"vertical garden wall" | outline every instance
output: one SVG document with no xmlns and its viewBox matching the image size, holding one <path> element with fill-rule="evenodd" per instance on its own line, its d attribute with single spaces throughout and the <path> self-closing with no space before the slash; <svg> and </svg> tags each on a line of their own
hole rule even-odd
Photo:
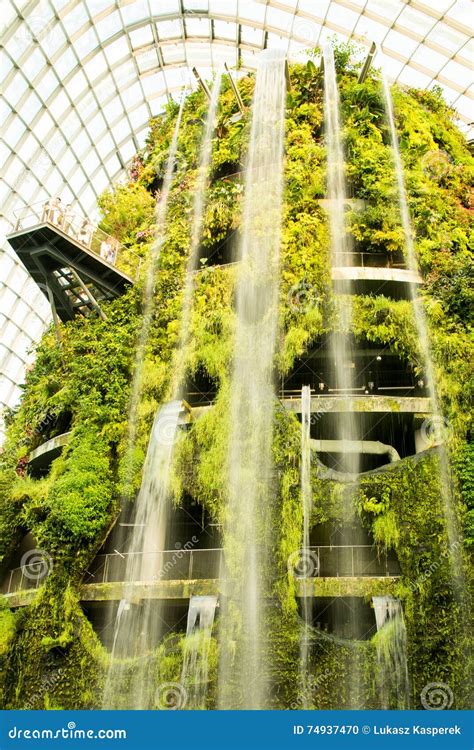
<svg viewBox="0 0 474 750">
<path fill-rule="evenodd" d="M 187 98 L 179 139 L 179 156 L 170 196 L 166 235 L 155 285 L 153 319 L 145 353 L 137 437 L 132 450 L 132 473 L 124 471 L 128 408 L 137 334 L 141 320 L 143 279 L 117 300 L 103 305 L 108 320 L 78 318 L 61 326 L 60 342 L 52 329 L 45 333 L 26 381 L 20 407 L 8 416 L 9 427 L 1 459 L 0 541 L 4 575 L 8 575 L 23 536 L 31 532 L 51 571 L 27 605 L 12 609 L 6 596 L 0 611 L 0 684 L 3 708 L 99 708 L 109 655 L 80 606 L 82 577 L 112 528 L 122 505 L 136 496 L 151 426 L 157 408 L 170 397 L 171 363 L 177 340 L 200 142 L 208 101 L 200 90 Z M 470 443 L 470 311 L 472 307 L 472 198 L 473 160 L 439 91 L 393 89 L 393 96 L 419 264 L 424 281 L 421 293 L 428 318 L 440 400 L 445 417 L 456 510 L 463 536 L 459 541 L 466 566 L 474 542 L 473 453 Z M 312 464 L 313 525 L 330 524 L 334 528 L 359 522 L 373 535 L 377 552 L 395 551 L 402 571 L 391 593 L 403 602 L 407 634 L 411 707 L 419 707 L 422 688 L 430 682 L 445 682 L 454 693 L 454 708 L 466 708 L 469 694 L 468 601 L 465 584 L 459 597 L 453 586 L 438 475 L 439 452 L 433 448 L 381 471 L 367 473 L 357 484 L 342 484 Z M 180 433 L 172 474 L 175 504 L 190 496 L 216 524 L 222 523 L 227 490 L 225 469 L 229 428 L 229 386 L 235 317 L 233 305 L 237 266 L 223 262 L 222 252 L 238 243 L 253 80 L 249 74 L 238 83 L 247 112 L 240 118 L 229 80 L 224 76 L 213 148 L 211 178 L 207 192 L 200 266 L 196 272 L 190 335 L 186 358 L 188 376 L 214 382 L 217 396 L 211 408 Z M 297 361 L 332 330 L 341 330 L 340 305 L 332 292 L 327 215 L 323 204 L 326 188 L 322 74 L 313 62 L 292 66 L 286 113 L 285 179 L 279 339 L 275 381 L 290 375 Z M 404 240 L 397 204 L 393 162 L 379 77 L 375 71 L 361 84 L 349 46 L 335 49 L 342 108 L 343 134 L 351 196 L 363 203 L 351 203 L 349 218 L 352 236 L 365 253 L 404 254 Z M 299 708 L 298 673 L 300 622 L 297 603 L 297 584 L 287 560 L 300 547 L 303 521 L 300 491 L 300 425 L 296 416 L 275 404 L 273 455 L 276 479 L 272 557 L 276 571 L 266 624 L 266 646 L 272 654 L 272 705 L 276 708 Z M 178 107 L 170 103 L 167 113 L 151 122 L 145 149 L 135 157 L 127 180 L 102 194 L 102 228 L 147 261 L 154 235 L 155 203 L 159 198 Z M 311 645 L 312 705 L 317 708 L 342 708 L 355 704 L 378 708 L 376 649 L 371 641 L 345 643 L 315 633 Z M 423 371 L 411 301 L 378 294 L 354 297 L 352 333 L 358 343 L 390 348 L 415 374 Z M 27 454 L 57 432 L 65 414 L 70 425 L 71 439 L 47 475 L 37 479 L 28 475 Z M 184 638 L 171 635 L 157 649 L 150 676 L 156 683 L 179 682 Z M 218 638 L 212 643 L 208 707 L 216 705 Z M 368 584 L 356 593 L 368 601 L 379 592 Z M 360 682 L 355 688 L 349 677 L 356 664 Z M 337 579 L 328 590 L 328 596 L 338 597 Z"/>
</svg>

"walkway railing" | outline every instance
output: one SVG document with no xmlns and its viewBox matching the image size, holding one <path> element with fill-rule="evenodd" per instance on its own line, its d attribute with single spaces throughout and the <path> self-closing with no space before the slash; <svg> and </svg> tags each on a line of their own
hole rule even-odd
<svg viewBox="0 0 474 750">
<path fill-rule="evenodd" d="M 7 574 L 0 588 L 0 593 L 4 595 L 26 590 L 37 589 L 43 583 L 47 576 L 49 571 L 44 562 L 32 563 L 10 570 Z"/>
<path fill-rule="evenodd" d="M 401 255 L 393 255 L 389 253 L 366 252 L 360 251 L 354 251 L 350 252 L 340 252 L 344 266 L 348 266 L 373 268 L 377 267 L 382 268 L 394 268 L 403 269 L 407 267 Z"/>
<path fill-rule="evenodd" d="M 139 556 L 146 559 L 139 562 L 141 569 L 146 571 L 146 582 L 162 581 L 218 579 L 223 561 L 223 552 L 222 548 L 204 549 L 189 549 L 180 548 L 159 553 L 114 553 L 98 555 L 84 576 L 83 584 L 120 583 L 126 581 L 126 569 L 130 558 Z M 398 561 L 385 553 L 378 555 L 372 545 L 345 545 L 329 546 L 319 545 L 300 550 L 289 557 L 288 569 L 296 578 L 335 577 L 398 577 L 400 573 Z M 9 594 L 38 588 L 45 580 L 49 572 L 43 561 L 22 566 L 9 571 L 0 588 L 0 594 Z"/>
<path fill-rule="evenodd" d="M 311 394 L 313 398 L 318 398 L 344 396 L 350 397 L 373 396 L 412 396 L 417 395 L 422 396 L 424 393 L 424 386 L 411 382 L 395 384 L 392 380 L 390 385 L 376 385 L 370 380 L 367 385 L 344 389 L 332 388 L 325 383 L 323 389 L 311 388 Z M 280 389 L 278 393 L 278 397 L 283 400 L 301 399 L 301 387 L 294 389 Z"/>
<path fill-rule="evenodd" d="M 112 553 L 97 556 L 84 577 L 84 583 L 124 582 L 126 575 L 127 564 L 132 557 L 142 558 L 139 562 L 142 570 L 146 570 L 147 581 L 174 580 L 214 579 L 219 577 L 220 567 L 222 556 L 222 549 L 190 549 L 178 548 L 173 550 L 167 550 L 160 553 Z"/>
<path fill-rule="evenodd" d="M 105 261 L 131 277 L 135 279 L 140 269 L 141 258 L 135 253 L 123 245 L 115 238 L 105 232 L 87 219 L 70 208 L 56 205 L 53 200 L 42 203 L 37 203 L 14 212 L 15 220 L 15 231 L 25 230 L 44 224 L 48 224 L 64 233 L 100 257 Z"/>
<path fill-rule="evenodd" d="M 294 572 L 296 577 L 400 577 L 400 567 L 396 558 L 385 553 L 378 554 L 372 545 L 321 545 L 319 546 L 311 546 L 300 551 L 300 558 L 295 557 Z"/>
</svg>

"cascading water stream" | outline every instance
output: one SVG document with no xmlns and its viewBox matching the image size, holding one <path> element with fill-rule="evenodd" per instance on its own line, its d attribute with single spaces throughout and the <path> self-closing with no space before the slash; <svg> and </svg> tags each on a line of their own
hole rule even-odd
<svg viewBox="0 0 474 750">
<path fill-rule="evenodd" d="M 340 102 L 333 49 L 329 45 L 324 48 L 324 106 L 325 134 L 327 153 L 327 192 L 329 216 L 331 270 L 352 264 L 352 244 L 346 223 L 345 214 L 347 198 L 344 151 L 341 136 Z M 360 472 L 360 456 L 349 442 L 361 439 L 359 423 L 353 409 L 352 401 L 355 383 L 353 376 L 353 346 L 351 342 L 350 331 L 352 319 L 352 303 L 353 285 L 351 280 L 345 280 L 340 287 L 337 299 L 340 318 L 340 332 L 332 330 L 330 334 L 329 347 L 332 361 L 334 382 L 333 388 L 337 388 L 336 394 L 346 398 L 345 409 L 337 413 L 336 438 L 339 442 L 339 460 L 336 469 L 341 472 L 356 475 Z M 351 708 L 361 708 L 358 695 L 361 682 L 358 660 L 354 656 L 351 668 Z M 354 509 L 351 492 L 345 492 L 345 502 L 344 513 L 346 523 L 351 523 L 354 515 Z M 352 632 L 357 632 L 355 619 Z M 346 552 L 349 564 L 350 547 Z M 357 543 L 357 539 L 353 536 L 353 542 Z"/>
<path fill-rule="evenodd" d="M 309 550 L 310 544 L 310 523 L 312 507 L 311 472 L 311 390 L 310 386 L 303 386 L 301 396 L 302 407 L 301 420 L 301 492 L 303 511 L 303 534 L 302 557 L 304 574 L 314 574 L 314 563 L 319 566 L 319 561 L 313 561 Z M 302 613 L 304 624 L 300 639 L 300 689 L 303 700 L 303 708 L 309 708 L 309 632 L 311 624 L 311 597 L 302 597 Z"/>
<path fill-rule="evenodd" d="M 192 596 L 189 605 L 186 635 L 184 646 L 184 658 L 181 677 L 181 684 L 186 692 L 186 709 L 206 709 L 205 705 L 207 693 L 209 669 L 209 656 L 212 632 L 217 604 L 217 596 Z"/>
<path fill-rule="evenodd" d="M 386 112 L 390 133 L 401 222 L 404 234 L 406 266 L 413 273 L 418 274 L 418 265 L 414 243 L 412 226 L 408 204 L 405 180 L 394 116 L 392 96 L 388 81 L 382 70 L 382 81 Z M 457 595 L 465 593 L 462 558 L 462 548 L 452 492 L 452 480 L 446 446 L 442 442 L 439 447 L 440 479 L 446 530 L 449 542 L 449 556 L 454 587 Z M 422 300 L 417 294 L 415 285 L 410 285 L 415 319 L 432 407 L 432 417 L 436 430 L 444 423 L 437 396 L 435 374 L 429 339 L 428 326 Z"/>
<path fill-rule="evenodd" d="M 161 251 L 166 238 L 166 220 L 169 196 L 175 170 L 178 145 L 178 140 L 186 96 L 186 89 L 183 94 L 168 155 L 163 184 L 160 196 L 155 208 L 155 214 L 156 232 L 147 262 L 147 268 L 143 296 L 143 315 L 136 346 L 135 362 L 128 415 L 128 429 L 126 451 L 124 462 L 126 482 L 130 484 L 130 477 L 132 469 L 132 453 L 136 442 L 137 424 L 137 413 L 140 397 L 146 346 L 149 336 L 154 304 L 153 299 L 154 288 L 159 267 Z"/>
<path fill-rule="evenodd" d="M 275 395 L 273 371 L 278 316 L 279 266 L 282 208 L 284 121 L 286 97 L 285 58 L 279 51 L 269 50 L 259 56 L 253 104 L 251 132 L 246 176 L 243 233 L 240 250 L 241 263 L 237 286 L 237 321 L 230 401 L 230 427 L 228 465 L 229 496 L 224 518 L 224 547 L 227 569 L 222 586 L 226 593 L 221 604 L 220 624 L 219 707 L 224 708 L 264 708 L 268 703 L 269 680 L 263 617 L 265 597 L 270 587 L 268 571 L 272 541 L 272 461 L 271 456 Z"/>
<path fill-rule="evenodd" d="M 377 650 L 378 672 L 378 686 L 382 709 L 409 709 L 410 705 L 409 686 L 409 678 L 407 662 L 407 637 L 401 602 L 391 597 L 390 596 L 373 597 L 373 602 L 376 620 L 377 632 L 373 639 Z"/>
<path fill-rule="evenodd" d="M 181 402 L 175 401 L 166 404 L 156 413 L 144 466 L 142 483 L 136 502 L 136 514 L 131 541 L 126 558 L 123 597 L 119 605 L 115 623 L 111 660 L 104 693 L 104 708 L 146 709 L 153 707 L 152 681 L 149 675 L 150 665 L 148 655 L 153 653 L 163 634 L 163 624 L 159 611 L 158 603 L 151 599 L 141 599 L 136 585 L 160 581 L 162 565 L 161 553 L 164 549 L 169 507 L 169 477 L 174 440 L 182 407 Z M 123 706 L 125 682 L 129 687 L 125 694 L 127 705 Z M 130 665 L 130 659 L 134 659 L 135 663 Z"/>
<path fill-rule="evenodd" d="M 340 105 L 333 51 L 332 47 L 328 46 L 324 48 L 325 105 L 324 109 L 327 156 L 327 190 L 330 232 L 330 249 L 331 269 L 338 268 L 351 263 L 351 241 L 346 227 L 345 212 L 347 198 L 344 151 L 341 138 Z M 352 362 L 353 354 L 349 334 L 352 317 L 352 282 L 346 279 L 342 285 L 339 308 L 341 317 L 340 325 L 341 332 L 332 331 L 330 337 L 330 350 L 335 376 L 334 386 L 339 394 L 346 397 L 349 402 L 354 387 Z M 339 413 L 337 428 L 337 438 L 341 443 L 340 461 L 337 469 L 342 472 L 359 473 L 359 455 L 355 452 L 349 452 L 343 441 L 359 440 L 358 429 L 354 414 L 349 405 L 349 410 Z"/>
<path fill-rule="evenodd" d="M 136 512 L 132 535 L 128 543 L 124 593 L 116 616 L 111 661 L 104 693 L 104 708 L 118 708 L 149 709 L 154 707 L 153 680 L 149 673 L 152 667 L 154 651 L 165 633 L 162 600 L 140 599 L 136 590 L 137 584 L 158 582 L 162 575 L 162 553 L 165 548 L 165 537 L 171 504 L 170 495 L 170 472 L 179 419 L 183 408 L 180 396 L 184 374 L 184 349 L 187 345 L 194 283 L 193 277 L 203 221 L 204 195 L 207 184 L 212 148 L 212 141 L 221 83 L 220 73 L 214 84 L 212 98 L 206 120 L 194 196 L 191 240 L 183 300 L 179 341 L 173 370 L 172 399 L 158 410 L 153 425 L 144 466 L 140 491 L 136 500 Z M 142 327 L 142 356 L 151 321 L 154 274 L 150 272 L 147 282 L 146 298 L 150 306 L 144 310 L 147 318 Z M 161 247 L 165 239 L 164 224 L 167 207 L 163 206 L 151 267 L 155 268 Z M 177 126 L 167 169 L 167 198 L 175 161 L 177 144 Z M 136 394 L 138 404 L 140 386 L 138 382 Z M 124 693 L 124 684 L 130 685 Z"/>
<path fill-rule="evenodd" d="M 183 386 L 185 365 L 184 359 L 188 341 L 191 316 L 192 300 L 195 282 L 195 274 L 198 264 L 198 256 L 202 232 L 206 189 L 208 185 L 212 151 L 212 143 L 222 81 L 222 70 L 219 70 L 216 75 L 212 89 L 211 98 L 206 120 L 196 183 L 194 187 L 193 213 L 190 250 L 188 258 L 187 269 L 184 288 L 178 347 L 177 346 L 173 372 L 172 392 L 175 399 L 181 397 L 181 390 Z"/>
</svg>

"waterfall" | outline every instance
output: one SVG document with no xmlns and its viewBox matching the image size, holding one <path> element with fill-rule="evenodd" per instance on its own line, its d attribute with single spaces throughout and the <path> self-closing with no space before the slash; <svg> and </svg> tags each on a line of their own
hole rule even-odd
<svg viewBox="0 0 474 750">
<path fill-rule="evenodd" d="M 340 105 L 333 51 L 331 45 L 324 48 L 324 72 L 325 80 L 324 109 L 327 156 L 327 189 L 330 235 L 330 256 L 332 269 L 350 264 L 352 243 L 346 226 L 345 213 L 347 194 L 344 170 L 345 161 L 341 136 Z M 334 376 L 333 388 L 337 388 L 337 393 L 350 399 L 354 387 L 353 368 L 353 350 L 349 333 L 352 316 L 352 281 L 346 280 L 343 284 L 339 307 L 341 316 L 341 332 L 331 331 L 329 344 Z M 354 412 L 351 410 L 338 413 L 337 438 L 340 442 L 340 460 L 337 469 L 342 472 L 358 473 L 360 465 L 358 453 L 348 451 L 349 445 L 346 441 L 359 439 L 358 426 Z"/>
<path fill-rule="evenodd" d="M 387 79 L 382 70 L 382 78 L 385 107 L 389 127 L 395 172 L 401 223 L 404 233 L 405 257 L 407 268 L 414 273 L 418 274 L 418 265 L 413 236 L 413 231 L 408 204 L 404 174 L 395 122 L 391 92 Z M 452 490 L 453 485 L 446 446 L 442 443 L 439 447 L 440 467 L 440 481 L 446 530 L 449 542 L 449 552 L 452 576 L 457 596 L 465 591 L 463 576 L 462 549 Z M 429 341 L 428 326 L 422 300 L 418 295 L 415 285 L 410 285 L 414 315 L 426 376 L 428 391 L 430 396 L 434 421 L 440 424 L 443 420 L 437 396 L 433 360 Z"/>
<path fill-rule="evenodd" d="M 301 436 L 301 492 L 303 511 L 303 530 L 302 561 L 311 562 L 309 549 L 310 543 L 310 523 L 312 507 L 311 472 L 311 390 L 310 386 L 303 386 L 301 395 L 302 409 Z M 302 708 L 309 708 L 309 634 L 311 623 L 311 599 L 307 597 L 302 597 L 302 611 L 304 626 L 300 638 L 300 688 L 303 700 Z M 305 571 L 307 575 L 311 571 Z"/>
<path fill-rule="evenodd" d="M 209 655 L 213 625 L 217 603 L 217 596 L 192 596 L 189 605 L 186 635 L 184 646 L 184 658 L 181 679 L 181 684 L 186 691 L 186 709 L 205 709 L 209 667 Z"/>
<path fill-rule="evenodd" d="M 219 70 L 214 81 L 211 94 L 211 100 L 208 109 L 201 148 L 197 179 L 193 191 L 194 195 L 193 204 L 190 251 L 189 251 L 183 297 L 179 339 L 173 370 L 173 376 L 172 391 L 176 399 L 179 395 L 183 384 L 186 348 L 188 342 L 195 277 L 194 273 L 198 265 L 198 257 L 202 231 L 205 202 L 205 195 L 209 180 L 209 175 L 212 153 L 212 143 L 222 81 L 222 70 Z"/>
<path fill-rule="evenodd" d="M 165 547 L 165 536 L 170 512 L 170 472 L 179 418 L 183 407 L 179 397 L 183 382 L 185 348 L 188 340 L 193 288 L 193 279 L 202 228 L 205 190 L 208 180 L 214 128 L 221 82 L 220 73 L 214 83 L 211 102 L 208 110 L 201 147 L 197 181 L 194 191 L 191 239 L 183 299 L 179 341 L 175 357 L 171 390 L 174 399 L 160 408 L 155 417 L 143 470 L 141 487 L 136 502 L 136 517 L 127 553 L 124 596 L 119 605 L 115 622 L 112 655 L 104 693 L 104 707 L 148 709 L 154 706 L 153 679 L 150 670 L 151 657 L 164 634 L 163 601 L 146 598 L 139 599 L 136 589 L 137 584 L 155 582 L 161 578 L 160 557 Z M 176 157 L 177 137 L 182 110 L 181 106 L 168 163 L 164 189 L 159 214 L 158 232 L 152 251 L 150 269 L 155 269 L 165 236 L 164 222 L 166 213 L 165 196 L 167 201 Z M 146 283 L 145 299 L 150 303 L 145 309 L 141 336 L 136 356 L 142 358 L 151 320 L 153 284 L 155 276 L 150 270 Z M 140 386 L 138 382 L 135 396 L 138 404 Z M 125 694 L 126 706 L 122 705 Z M 134 658 L 133 666 L 128 660 Z M 125 683 L 128 687 L 124 694 Z"/>
<path fill-rule="evenodd" d="M 372 598 L 376 618 L 377 632 L 373 639 L 377 650 L 378 672 L 378 685 L 382 709 L 409 709 L 409 679 L 407 662 L 406 637 L 406 631 L 401 603 L 399 600 L 386 596 Z"/>
<path fill-rule="evenodd" d="M 163 621 L 159 615 L 160 601 L 146 598 L 140 599 L 136 590 L 137 583 L 156 583 L 161 577 L 161 553 L 165 548 L 165 535 L 170 507 L 169 476 L 174 442 L 182 406 L 181 402 L 175 401 L 164 405 L 156 414 L 150 438 L 143 470 L 142 484 L 136 501 L 136 512 L 133 530 L 126 556 L 123 597 L 119 605 L 115 623 L 111 660 L 104 693 L 104 708 L 122 707 L 124 685 L 130 672 L 127 693 L 127 708 L 148 709 L 153 705 L 152 684 L 148 674 L 149 665 L 147 657 L 153 653 L 163 635 L 162 627 Z M 131 668 L 126 659 L 134 658 L 137 662 Z"/>
<path fill-rule="evenodd" d="M 240 250 L 241 263 L 236 292 L 237 319 L 230 402 L 230 426 L 228 464 L 228 500 L 224 518 L 224 547 L 227 570 L 231 586 L 221 603 L 220 630 L 221 654 L 219 676 L 219 703 L 221 708 L 264 708 L 268 701 L 268 660 L 262 618 L 265 597 L 269 592 L 268 566 L 271 562 L 273 493 L 272 488 L 272 429 L 275 398 L 273 371 L 278 315 L 279 269 L 282 205 L 284 123 L 286 97 L 285 58 L 278 50 L 267 50 L 259 55 L 253 104 L 251 133 L 246 174 L 243 231 Z"/>
<path fill-rule="evenodd" d="M 352 243 L 346 223 L 345 210 L 347 203 L 347 193 L 345 175 L 345 160 L 341 135 L 340 104 L 333 49 L 329 44 L 324 49 L 324 106 L 325 134 L 327 153 L 327 189 L 330 235 L 330 251 L 331 269 L 352 264 Z M 338 309 L 340 316 L 340 332 L 332 330 L 330 334 L 329 345 L 332 367 L 333 387 L 339 395 L 347 399 L 347 410 L 339 412 L 336 416 L 336 438 L 339 443 L 339 462 L 334 468 L 341 472 L 357 475 L 360 470 L 360 455 L 353 450 L 353 441 L 361 439 L 359 422 L 352 405 L 352 395 L 354 388 L 353 347 L 350 331 L 352 316 L 352 303 L 353 285 L 351 280 L 345 280 L 338 301 Z M 361 684 L 360 666 L 353 649 L 353 654 L 350 678 L 352 707 L 360 707 L 359 693 Z M 354 518 L 354 508 L 351 493 L 344 493 L 344 513 L 346 524 Z M 356 632 L 355 612 L 351 611 L 354 632 Z M 349 557 L 351 550 L 340 550 Z"/>
<path fill-rule="evenodd" d="M 132 456 L 135 445 L 137 426 L 137 413 L 140 397 L 146 345 L 148 341 L 154 306 L 154 288 L 159 265 L 161 252 L 166 236 L 166 219 L 169 196 L 175 168 L 178 144 L 178 139 L 186 95 L 186 89 L 183 94 L 167 159 L 163 184 L 159 198 L 156 203 L 155 212 L 156 232 L 147 262 L 147 268 L 143 296 L 143 317 L 136 345 L 135 362 L 128 415 L 128 428 L 126 454 L 124 462 L 126 479 L 129 484 L 133 463 Z"/>
</svg>

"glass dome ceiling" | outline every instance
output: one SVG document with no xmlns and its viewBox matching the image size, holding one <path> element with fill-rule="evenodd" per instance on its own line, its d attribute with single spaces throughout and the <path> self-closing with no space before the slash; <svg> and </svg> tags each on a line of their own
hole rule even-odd
<svg viewBox="0 0 474 750">
<path fill-rule="evenodd" d="M 390 80 L 419 87 L 440 86 L 447 101 L 457 110 L 461 127 L 472 137 L 474 86 L 472 80 L 473 43 L 470 30 L 472 7 L 470 0 L 430 0 L 430 4 L 411 0 L 188 0 L 3 0 L 1 121 L 0 156 L 3 166 L 0 182 L 2 254 L 0 313 L 3 324 L 0 348 L 0 404 L 13 405 L 17 399 L 29 348 L 38 338 L 50 315 L 47 303 L 3 238 L 14 225 L 14 211 L 57 194 L 81 212 L 94 219 L 97 196 L 111 183 L 121 177 L 135 152 L 144 144 L 149 118 L 161 112 L 169 97 L 176 97 L 189 80 L 194 65 L 205 79 L 222 63 L 247 69 L 255 68 L 255 57 L 264 47 L 283 47 L 290 60 L 305 59 L 305 51 L 332 38 L 353 40 L 367 48 L 375 40 L 384 54 L 375 63 L 384 66 Z"/>
</svg>

